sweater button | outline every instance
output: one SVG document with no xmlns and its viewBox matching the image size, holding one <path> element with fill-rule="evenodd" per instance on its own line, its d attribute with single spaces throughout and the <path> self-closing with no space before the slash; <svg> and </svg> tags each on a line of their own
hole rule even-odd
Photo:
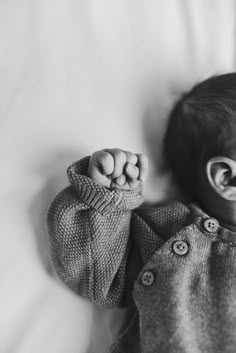
<svg viewBox="0 0 236 353">
<path fill-rule="evenodd" d="M 142 284 L 147 287 L 152 286 L 153 282 L 154 284 L 155 278 L 155 277 L 152 271 L 148 270 L 144 272 L 141 277 Z"/>
<path fill-rule="evenodd" d="M 212 218 L 207 218 L 206 220 L 205 218 L 203 225 L 205 230 L 210 233 L 216 232 L 219 227 L 219 223 L 216 219 Z"/>
<path fill-rule="evenodd" d="M 173 252 L 178 255 L 182 255 L 181 256 L 186 254 L 187 253 L 189 248 L 187 243 L 183 241 L 179 240 L 180 241 L 175 241 L 172 246 Z"/>
</svg>

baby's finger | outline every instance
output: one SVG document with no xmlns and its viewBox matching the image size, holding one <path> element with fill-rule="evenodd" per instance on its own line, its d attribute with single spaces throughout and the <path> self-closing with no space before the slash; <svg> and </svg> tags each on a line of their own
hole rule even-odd
<svg viewBox="0 0 236 353">
<path fill-rule="evenodd" d="M 114 169 L 110 177 L 113 179 L 115 179 L 122 175 L 123 174 L 123 170 L 127 160 L 125 152 L 119 149 L 106 149 L 106 152 L 110 153 L 112 156 L 114 160 Z"/>
<path fill-rule="evenodd" d="M 126 168 L 125 166 L 125 170 L 127 177 L 127 181 L 130 187 L 132 188 L 136 188 L 138 186 L 139 182 L 138 178 L 139 174 L 139 168 L 134 165 L 130 163 L 127 163 Z"/>
<path fill-rule="evenodd" d="M 138 156 L 137 158 L 136 154 L 134 154 L 128 151 L 125 151 L 127 160 L 127 162 L 132 163 L 130 164 L 136 165 L 136 164 L 138 160 Z"/>
<path fill-rule="evenodd" d="M 103 150 L 96 152 L 92 155 L 92 156 L 91 162 L 93 165 L 98 167 L 101 172 L 105 175 L 110 175 L 114 170 L 114 162 L 113 158 L 111 154 Z"/>
<path fill-rule="evenodd" d="M 121 175 L 117 178 L 115 179 L 115 183 L 120 186 L 123 186 L 126 182 L 126 176 L 123 174 Z"/>
<path fill-rule="evenodd" d="M 139 168 L 134 165 L 130 163 L 127 163 L 125 169 L 126 174 L 129 179 L 138 179 L 139 173 Z"/>
<path fill-rule="evenodd" d="M 143 154 L 137 154 L 137 156 L 138 160 L 137 165 L 139 169 L 139 180 L 143 182 L 146 178 L 148 173 L 148 161 L 147 157 Z"/>
</svg>

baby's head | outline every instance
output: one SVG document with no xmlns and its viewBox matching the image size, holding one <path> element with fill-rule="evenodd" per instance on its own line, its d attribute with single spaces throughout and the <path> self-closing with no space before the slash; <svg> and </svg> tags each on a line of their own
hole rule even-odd
<svg viewBox="0 0 236 353">
<path fill-rule="evenodd" d="M 196 85 L 177 102 L 170 114 L 170 119 L 165 138 L 165 153 L 169 164 L 181 188 L 189 194 L 193 198 L 208 208 L 208 198 L 215 202 L 213 199 L 228 201 L 236 201 L 236 72 L 224 75 L 212 77 Z"/>
</svg>

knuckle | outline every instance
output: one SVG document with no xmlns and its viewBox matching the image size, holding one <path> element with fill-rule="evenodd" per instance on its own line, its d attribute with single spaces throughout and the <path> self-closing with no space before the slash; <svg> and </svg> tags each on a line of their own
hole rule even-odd
<svg viewBox="0 0 236 353">
<path fill-rule="evenodd" d="M 136 167 L 133 169 L 133 173 L 132 174 L 134 178 L 137 178 L 139 174 L 139 168 Z"/>
<path fill-rule="evenodd" d="M 119 185 L 124 185 L 126 181 L 125 175 L 123 174 L 116 179 L 116 183 Z"/>
<path fill-rule="evenodd" d="M 134 154 L 132 156 L 133 164 L 134 162 L 135 166 L 138 160 L 137 156 Z"/>
<path fill-rule="evenodd" d="M 111 154 L 103 150 L 99 151 L 95 154 L 95 159 L 96 165 L 102 169 L 102 170 L 106 172 L 106 173 L 111 171 L 113 166 L 113 158 Z"/>
<path fill-rule="evenodd" d="M 109 152 L 103 151 L 101 155 L 101 159 L 103 163 L 107 163 L 111 161 L 112 159 L 112 158 L 111 154 L 107 153 Z"/>
<path fill-rule="evenodd" d="M 126 170 L 128 175 L 133 178 L 138 176 L 139 172 L 139 168 L 134 165 L 129 163 L 128 165 L 127 163 L 127 167 Z"/>
<path fill-rule="evenodd" d="M 114 152 L 115 155 L 117 159 L 126 161 L 126 156 L 125 152 L 119 149 L 115 149 Z"/>
<path fill-rule="evenodd" d="M 138 160 L 138 159 L 136 155 L 130 152 L 129 153 L 128 158 L 127 158 L 129 162 L 135 165 L 136 165 L 136 164 Z"/>
</svg>

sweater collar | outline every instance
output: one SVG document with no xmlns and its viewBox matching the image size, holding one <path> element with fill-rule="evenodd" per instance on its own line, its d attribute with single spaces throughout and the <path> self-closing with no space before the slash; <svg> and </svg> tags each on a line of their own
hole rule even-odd
<svg viewBox="0 0 236 353">
<path fill-rule="evenodd" d="M 236 232 L 234 232 L 226 228 L 221 224 L 219 220 L 214 217 L 212 217 L 200 208 L 200 206 L 196 203 L 192 203 L 188 206 L 194 219 L 194 222 L 202 231 L 207 233 L 205 229 L 204 228 L 204 221 L 208 219 L 216 219 L 219 224 L 219 226 L 214 234 L 219 239 L 220 239 L 225 242 L 232 243 L 230 244 L 236 246 Z"/>
</svg>

